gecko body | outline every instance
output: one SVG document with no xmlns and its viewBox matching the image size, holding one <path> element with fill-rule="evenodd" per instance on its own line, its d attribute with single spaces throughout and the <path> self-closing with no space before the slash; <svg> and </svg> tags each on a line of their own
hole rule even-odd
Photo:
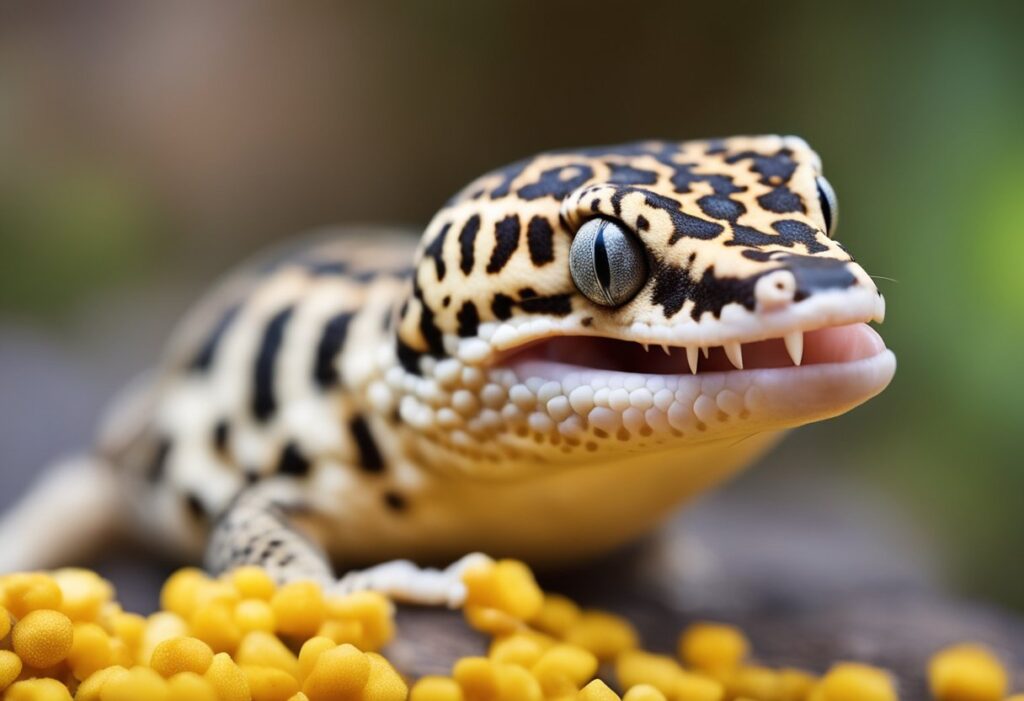
<svg viewBox="0 0 1024 701">
<path fill-rule="evenodd" d="M 204 552 L 212 570 L 255 561 L 282 577 L 333 577 L 325 555 L 346 568 L 404 558 L 437 563 L 475 551 L 521 557 L 538 564 L 591 557 L 647 531 L 686 500 L 756 459 L 788 428 L 838 415 L 878 394 L 894 375 L 894 357 L 867 323 L 884 317 L 884 302 L 873 281 L 832 236 L 839 209 L 818 157 L 799 137 L 760 136 L 684 142 L 653 142 L 543 153 L 480 177 L 446 202 L 417 241 L 384 231 L 324 236 L 308 247 L 248 266 L 221 286 L 184 321 L 159 369 L 125 397 L 111 413 L 95 450 L 120 509 L 146 537 L 198 557 Z M 415 567 L 373 569 L 360 583 L 426 601 L 438 598 L 434 584 L 417 588 Z"/>
</svg>

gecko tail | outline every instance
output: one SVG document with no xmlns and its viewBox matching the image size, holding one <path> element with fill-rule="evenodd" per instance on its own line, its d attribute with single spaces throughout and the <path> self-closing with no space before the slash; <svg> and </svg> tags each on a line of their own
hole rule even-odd
<svg viewBox="0 0 1024 701">
<path fill-rule="evenodd" d="M 78 455 L 60 461 L 47 469 L 28 493 L 8 511 L 0 516 L 0 573 L 48 569 L 83 562 L 100 547 L 102 543 L 119 530 L 125 509 L 119 502 L 119 493 L 114 469 L 100 458 L 88 455 Z"/>
</svg>

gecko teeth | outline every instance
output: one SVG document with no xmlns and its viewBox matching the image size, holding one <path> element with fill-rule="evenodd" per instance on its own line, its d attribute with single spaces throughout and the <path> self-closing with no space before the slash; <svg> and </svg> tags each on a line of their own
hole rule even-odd
<svg viewBox="0 0 1024 701">
<path fill-rule="evenodd" d="M 724 350 L 730 362 L 738 369 L 743 370 L 742 344 L 739 341 L 732 341 L 724 343 Z"/>
<path fill-rule="evenodd" d="M 801 364 L 803 352 L 803 331 L 795 331 L 785 335 L 783 340 L 787 351 L 794 365 L 798 366 Z"/>
<path fill-rule="evenodd" d="M 696 374 L 698 367 L 698 348 L 695 346 L 687 346 L 686 351 L 687 359 L 690 370 L 692 374 Z"/>
</svg>

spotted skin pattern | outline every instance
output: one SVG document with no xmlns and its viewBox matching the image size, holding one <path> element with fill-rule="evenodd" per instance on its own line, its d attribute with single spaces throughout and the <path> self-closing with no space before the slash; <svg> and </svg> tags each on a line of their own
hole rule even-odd
<svg viewBox="0 0 1024 701">
<path fill-rule="evenodd" d="M 753 380 L 642 375 L 608 380 L 578 373 L 558 379 L 530 375 L 503 360 L 539 340 L 593 336 L 635 343 L 708 348 L 780 334 L 788 329 L 765 330 L 762 280 L 788 274 L 792 307 L 840 322 L 841 312 L 822 310 L 827 301 L 851 296 L 872 318 L 879 295 L 867 275 L 829 234 L 815 184 L 822 167 L 816 154 L 798 137 L 763 136 L 687 142 L 652 142 L 545 153 L 479 177 L 444 205 L 424 231 L 420 243 L 396 236 L 335 236 L 298 251 L 244 268 L 185 321 L 160 371 L 114 416 L 101 442 L 101 454 L 120 469 L 138 517 L 151 536 L 199 554 L 213 535 L 208 560 L 215 569 L 254 560 L 287 570 L 294 560 L 308 573 L 320 545 L 344 565 L 403 557 L 441 561 L 474 550 L 552 560 L 599 553 L 647 529 L 683 500 L 748 462 L 768 447 L 776 430 L 843 411 L 866 397 L 775 421 Z M 632 299 L 615 308 L 596 305 L 575 289 L 569 269 L 569 250 L 578 227 L 595 216 L 613 220 L 640 240 L 649 276 Z M 304 532 L 294 548 L 280 548 L 272 525 L 288 521 Z M 682 481 L 671 476 L 684 468 L 693 474 Z M 639 469 L 648 469 L 646 481 L 632 478 Z"/>
</svg>

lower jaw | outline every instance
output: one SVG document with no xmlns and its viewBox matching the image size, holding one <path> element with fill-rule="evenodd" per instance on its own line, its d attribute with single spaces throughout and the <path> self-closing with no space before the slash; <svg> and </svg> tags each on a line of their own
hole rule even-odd
<svg viewBox="0 0 1024 701">
<path fill-rule="evenodd" d="M 726 359 L 712 354 L 694 375 L 687 371 L 685 357 L 676 351 L 665 357 L 660 349 L 651 349 L 648 363 L 633 363 L 638 372 L 615 369 L 606 357 L 603 368 L 564 362 L 556 353 L 526 352 L 510 358 L 502 365 L 516 375 L 520 384 L 519 402 L 534 430 L 553 429 L 565 437 L 628 439 L 640 450 L 683 436 L 705 439 L 795 426 L 839 415 L 883 391 L 895 372 L 895 357 L 865 323 L 808 332 L 802 366 L 793 366 L 780 341 L 744 346 L 745 370 L 723 369 Z M 579 339 L 570 339 L 578 343 L 578 355 L 585 356 L 588 350 Z"/>
</svg>

